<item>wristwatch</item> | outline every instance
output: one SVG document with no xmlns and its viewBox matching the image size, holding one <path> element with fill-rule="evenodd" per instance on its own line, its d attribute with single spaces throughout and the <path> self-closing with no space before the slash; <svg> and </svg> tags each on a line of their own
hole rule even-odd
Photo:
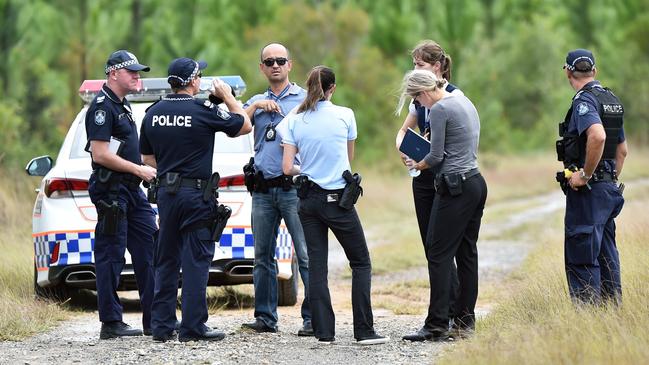
<svg viewBox="0 0 649 365">
<path fill-rule="evenodd" d="M 585 174 L 584 170 L 580 170 L 580 175 L 579 175 L 582 180 L 587 181 L 591 179 L 592 177 L 592 175 L 589 176 Z"/>
</svg>

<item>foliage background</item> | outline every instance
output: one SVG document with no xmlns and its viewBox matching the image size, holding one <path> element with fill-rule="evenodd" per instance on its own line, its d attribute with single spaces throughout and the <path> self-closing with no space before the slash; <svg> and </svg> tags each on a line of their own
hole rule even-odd
<svg viewBox="0 0 649 365">
<path fill-rule="evenodd" d="M 649 115 L 649 84 L 644 80 L 649 70 L 649 2 L 645 0 L 335 0 L 180 0 L 171 2 L 152 0 L 0 0 L 0 91 L 0 167 L 22 167 L 29 157 L 45 153 L 56 155 L 64 134 L 83 103 L 76 93 L 82 80 L 104 78 L 103 69 L 107 57 L 114 49 L 127 48 L 152 68 L 149 77 L 165 77 L 169 60 L 183 56 L 208 60 L 208 74 L 241 74 L 249 85 L 245 98 L 264 89 L 266 84 L 258 69 L 260 47 L 275 40 L 290 47 L 294 64 L 291 80 L 302 84 L 310 67 L 323 63 L 336 69 L 339 86 L 333 102 L 354 108 L 359 126 L 358 155 L 363 162 L 387 166 L 395 165 L 394 136 L 405 115 L 394 116 L 397 90 L 403 73 L 412 67 L 409 51 L 420 39 L 434 39 L 453 57 L 453 81 L 475 102 L 482 119 L 481 150 L 506 153 L 552 148 L 558 122 L 563 116 L 573 93 L 561 69 L 567 50 L 580 47 L 593 49 L 602 82 L 616 91 L 625 104 L 627 136 L 640 145 L 649 141 L 649 129 L 644 121 Z"/>
</svg>

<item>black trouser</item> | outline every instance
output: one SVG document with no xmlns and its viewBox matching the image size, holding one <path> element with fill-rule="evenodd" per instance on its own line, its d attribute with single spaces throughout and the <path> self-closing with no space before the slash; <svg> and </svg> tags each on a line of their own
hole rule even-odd
<svg viewBox="0 0 649 365">
<path fill-rule="evenodd" d="M 343 248 L 348 259 L 352 272 L 352 298 L 354 337 L 358 339 L 365 338 L 374 334 L 370 295 L 371 279 L 371 262 L 362 226 L 355 209 L 347 210 L 339 207 L 337 201 L 327 202 L 327 194 L 338 192 L 339 197 L 342 191 L 328 191 L 311 187 L 306 198 L 300 198 L 298 213 L 305 235 L 309 260 L 309 297 L 312 314 L 312 323 L 316 338 L 330 338 L 335 336 L 335 317 L 332 306 L 328 285 L 328 229 L 330 228 Z"/>
<path fill-rule="evenodd" d="M 466 179 L 462 185 L 462 194 L 457 196 L 451 196 L 445 188 L 443 183 L 438 190 L 430 219 L 427 241 L 427 255 L 431 290 L 430 303 L 425 325 L 426 330 L 437 332 L 447 331 L 449 321 L 448 308 L 451 295 L 451 275 L 454 257 L 456 261 L 459 283 L 459 291 L 456 303 L 455 323 L 462 328 L 474 328 L 475 318 L 474 310 L 478 292 L 478 255 L 476 246 L 482 216 L 487 194 L 487 186 L 482 176 L 478 174 Z"/>
<path fill-rule="evenodd" d="M 431 169 L 420 170 L 422 171 L 418 177 L 413 178 L 412 186 L 415 210 L 425 256 L 427 256 L 426 241 L 431 214 L 436 194 L 434 186 L 434 175 Z M 451 291 L 449 303 L 449 317 L 453 318 L 455 315 L 455 301 L 458 295 L 458 289 L 459 285 L 455 262 L 453 262 L 451 270 Z"/>
</svg>

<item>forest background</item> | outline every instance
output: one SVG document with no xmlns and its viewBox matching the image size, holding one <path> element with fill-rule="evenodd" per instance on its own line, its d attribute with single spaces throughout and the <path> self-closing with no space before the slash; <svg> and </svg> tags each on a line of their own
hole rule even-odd
<svg viewBox="0 0 649 365">
<path fill-rule="evenodd" d="M 69 125 L 83 104 L 77 93 L 83 79 L 102 79 L 106 58 L 115 49 L 128 49 L 152 69 L 145 77 L 166 77 L 167 66 L 173 58 L 185 56 L 208 61 L 207 75 L 241 74 L 248 86 L 244 99 L 265 90 L 267 83 L 258 70 L 260 47 L 274 40 L 286 44 L 293 60 L 291 80 L 303 85 L 308 71 L 313 65 L 324 64 L 336 70 L 338 87 L 333 102 L 355 109 L 359 132 L 357 148 L 360 161 L 380 168 L 393 166 L 398 162 L 393 139 L 405 116 L 393 115 L 402 74 L 413 67 L 409 52 L 421 39 L 432 39 L 440 43 L 453 59 L 452 79 L 476 105 L 482 122 L 480 149 L 484 152 L 514 154 L 553 149 L 558 123 L 564 116 L 573 94 L 562 68 L 568 49 L 589 48 L 594 52 L 601 82 L 614 90 L 624 103 L 627 138 L 645 146 L 649 140 L 649 82 L 649 0 L 341 0 L 322 1 L 312 0 L 183 0 L 175 1 L 133 0 L 0 0 L 0 170 L 10 170 L 23 166 L 29 158 L 42 154 L 56 155 Z"/>
</svg>

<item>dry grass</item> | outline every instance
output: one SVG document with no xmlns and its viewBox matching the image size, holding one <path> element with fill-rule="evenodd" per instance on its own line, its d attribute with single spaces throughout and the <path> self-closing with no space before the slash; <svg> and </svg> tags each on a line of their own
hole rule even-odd
<svg viewBox="0 0 649 365">
<path fill-rule="evenodd" d="M 3 181 L 3 187 L 0 191 L 0 232 L 0 252 L 2 252 L 2 265 L 0 269 L 0 340 L 16 340 L 30 335 L 51 327 L 59 320 L 65 318 L 67 314 L 60 306 L 42 301 L 35 300 L 33 290 L 33 245 L 31 239 L 31 210 L 34 198 L 33 189 L 38 183 L 37 179 L 28 178 L 20 172 L 9 174 L 0 171 L 0 181 Z"/>
<path fill-rule="evenodd" d="M 514 284 L 509 297 L 503 300 L 496 310 L 478 324 L 477 334 L 472 340 L 462 342 L 455 346 L 441 359 L 441 363 L 455 363 L 458 358 L 469 364 L 551 364 L 555 363 L 630 364 L 646 363 L 649 356 L 649 335 L 646 330 L 649 326 L 649 253 L 646 249 L 646 238 L 649 234 L 646 206 L 649 201 L 649 186 L 635 189 L 632 200 L 628 201 L 618 221 L 618 245 L 622 262 L 623 307 L 587 307 L 576 308 L 569 300 L 563 264 L 562 225 L 545 229 L 539 249 L 526 262 L 523 268 L 511 279 Z M 560 220 L 562 213 L 557 213 L 553 220 Z"/>
</svg>

